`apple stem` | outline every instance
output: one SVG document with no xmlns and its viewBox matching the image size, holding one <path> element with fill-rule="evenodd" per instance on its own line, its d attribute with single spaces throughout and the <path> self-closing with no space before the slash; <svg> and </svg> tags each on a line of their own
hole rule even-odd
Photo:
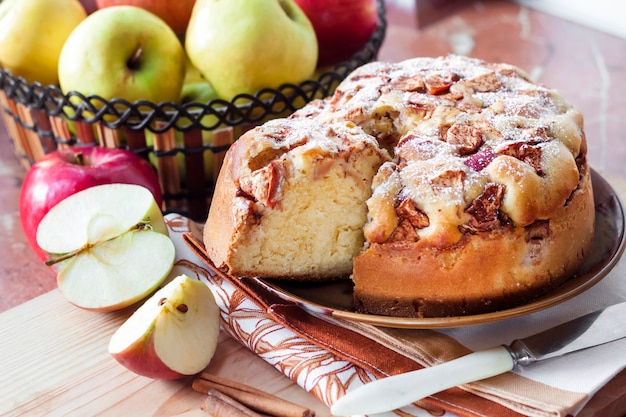
<svg viewBox="0 0 626 417">
<path fill-rule="evenodd" d="M 85 251 L 89 249 L 95 245 L 87 244 L 81 248 L 71 252 L 69 252 L 58 257 L 50 259 L 44 262 L 46 266 L 51 266 L 64 261 Z M 132 228 L 125 233 L 146 230 L 153 230 L 152 225 L 147 221 L 142 221 L 138 223 Z M 116 236 L 108 240 L 114 239 L 120 236 Z"/>
<path fill-rule="evenodd" d="M 143 49 L 139 46 L 135 51 L 133 55 L 127 62 L 127 67 L 132 70 L 137 70 L 140 68 L 141 62 L 141 58 L 143 54 Z"/>
<path fill-rule="evenodd" d="M 75 154 L 75 162 L 76 164 L 81 166 L 85 165 L 84 160 L 84 156 L 82 152 L 78 152 L 76 153 Z"/>
<path fill-rule="evenodd" d="M 64 261 L 71 258 L 71 257 L 75 256 L 86 249 L 88 247 L 84 247 L 82 248 L 72 252 L 67 253 L 58 257 L 47 260 L 45 263 L 46 266 L 52 266 L 56 264 Z"/>
<path fill-rule="evenodd" d="M 293 8 L 292 10 L 293 5 L 290 3 L 284 0 L 279 0 L 279 4 L 287 16 L 290 20 L 295 20 L 294 15 Z"/>
</svg>

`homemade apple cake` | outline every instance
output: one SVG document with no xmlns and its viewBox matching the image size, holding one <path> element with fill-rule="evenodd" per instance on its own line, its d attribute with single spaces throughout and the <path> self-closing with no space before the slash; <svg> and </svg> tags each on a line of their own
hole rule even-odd
<svg viewBox="0 0 626 417">
<path fill-rule="evenodd" d="M 529 302 L 563 283 L 578 267 L 588 251 L 593 237 L 595 212 L 582 115 L 556 91 L 533 82 L 518 68 L 505 64 L 495 64 L 456 55 L 434 58 L 417 58 L 397 63 L 376 62 L 359 67 L 339 85 L 332 97 L 310 103 L 289 118 L 272 121 L 244 135 L 228 150 L 205 227 L 205 243 L 211 260 L 231 274 L 305 280 L 350 277 L 354 283 L 354 306 L 360 312 L 407 317 L 435 317 L 486 313 Z"/>
</svg>

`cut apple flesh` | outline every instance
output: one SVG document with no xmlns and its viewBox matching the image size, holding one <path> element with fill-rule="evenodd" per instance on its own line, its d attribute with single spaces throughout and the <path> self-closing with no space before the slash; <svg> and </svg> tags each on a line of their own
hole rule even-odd
<svg viewBox="0 0 626 417">
<path fill-rule="evenodd" d="M 181 275 L 176 278 L 159 290 L 142 305 L 133 314 L 115 333 L 109 342 L 109 351 L 115 359 L 132 371 L 147 377 L 169 379 L 199 373 L 210 363 L 215 351 L 219 334 L 219 309 L 209 288 L 200 281 Z"/>
<path fill-rule="evenodd" d="M 63 200 L 49 211 L 40 224 L 37 231 L 37 240 L 40 247 L 48 253 L 56 264 L 58 288 L 63 296 L 70 302 L 82 308 L 101 311 L 120 309 L 145 298 L 163 282 L 172 268 L 175 256 L 175 248 L 167 233 L 162 213 L 150 192 L 144 187 L 127 184 L 107 184 L 86 189 Z"/>
<path fill-rule="evenodd" d="M 42 220 L 37 231 L 37 241 L 40 247 L 50 254 L 65 254 L 79 250 L 88 244 L 93 245 L 120 235 L 135 227 L 141 222 L 147 222 L 153 231 L 167 235 L 167 230 L 162 213 L 150 192 L 144 187 L 128 184 L 107 184 L 89 188 L 75 194 L 63 200 L 51 209 Z"/>
<path fill-rule="evenodd" d="M 57 279 L 58 288 L 65 299 L 82 308 L 94 310 L 111 310 L 125 307 L 143 299 L 157 288 L 164 280 L 172 267 L 175 253 L 173 245 L 169 237 L 155 232 L 146 231 L 142 232 L 130 232 L 95 246 L 69 259 L 58 272 Z"/>
</svg>

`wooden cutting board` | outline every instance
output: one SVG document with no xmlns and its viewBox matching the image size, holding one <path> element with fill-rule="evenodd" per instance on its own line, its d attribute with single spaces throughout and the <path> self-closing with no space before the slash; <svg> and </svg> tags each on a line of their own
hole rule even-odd
<svg viewBox="0 0 626 417">
<path fill-rule="evenodd" d="M 57 291 L 52 291 L 6 312 L 0 314 L 0 410 L 0 416 L 92 417 L 99 416 L 208 416 L 200 407 L 203 395 L 191 390 L 191 379 L 168 381 L 154 380 L 136 375 L 118 364 L 107 352 L 108 340 L 129 314 L 130 310 L 112 313 L 86 312 L 67 303 Z M 222 331 L 215 356 L 207 369 L 212 373 L 248 384 L 313 409 L 319 417 L 330 417 L 329 408 Z"/>
</svg>

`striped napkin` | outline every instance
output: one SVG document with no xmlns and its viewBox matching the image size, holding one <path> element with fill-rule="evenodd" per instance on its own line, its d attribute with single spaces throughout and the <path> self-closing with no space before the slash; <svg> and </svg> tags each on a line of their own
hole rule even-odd
<svg viewBox="0 0 626 417">
<path fill-rule="evenodd" d="M 221 310 L 223 330 L 329 406 L 347 392 L 375 379 L 422 368 L 453 359 L 475 350 L 505 343 L 605 306 L 626 300 L 625 266 L 620 264 L 602 281 L 584 294 L 550 309 L 520 317 L 489 324 L 446 330 L 420 330 L 383 328 L 361 323 L 313 315 L 267 291 L 252 278 L 233 278 L 214 269 L 206 255 L 201 241 L 202 226 L 180 215 L 168 214 L 165 219 L 177 249 L 177 258 L 172 277 L 184 273 L 196 277 L 206 283 L 213 292 Z M 447 390 L 387 414 L 391 416 L 441 416 L 476 417 L 563 416 L 576 415 L 599 389 L 626 367 L 626 339 L 545 362 L 536 366 Z"/>
</svg>

